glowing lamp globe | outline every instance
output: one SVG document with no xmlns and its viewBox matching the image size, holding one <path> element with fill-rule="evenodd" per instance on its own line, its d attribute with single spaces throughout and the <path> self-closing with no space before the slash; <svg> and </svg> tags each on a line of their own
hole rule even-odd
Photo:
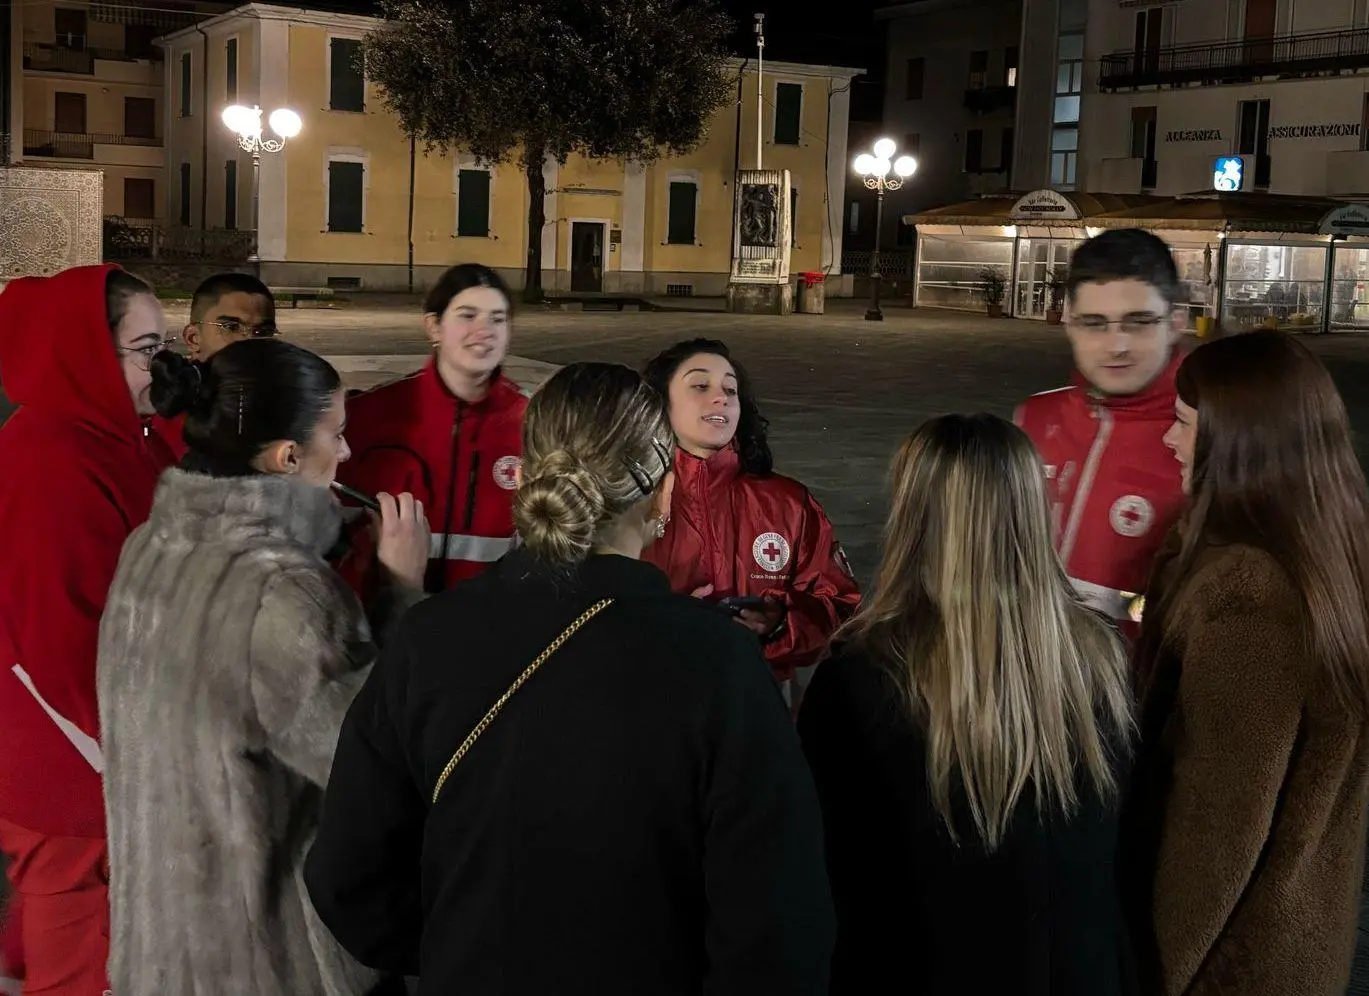
<svg viewBox="0 0 1369 996">
<path fill-rule="evenodd" d="M 881 157 L 875 160 L 872 167 L 872 173 L 876 176 L 883 178 L 888 176 L 891 168 L 891 162 L 886 158 Z"/>
<path fill-rule="evenodd" d="M 242 105 L 231 105 L 223 110 L 221 117 L 224 125 L 232 132 L 239 135 L 251 135 L 259 128 L 259 111 Z"/>
<path fill-rule="evenodd" d="M 283 138 L 288 139 L 296 137 L 302 129 L 302 122 L 300 116 L 292 110 L 285 108 L 274 110 L 270 115 L 269 123 L 272 130 Z"/>
<path fill-rule="evenodd" d="M 901 178 L 906 178 L 912 176 L 917 170 L 917 162 L 912 156 L 903 156 L 896 160 L 893 165 L 894 172 Z"/>
<path fill-rule="evenodd" d="M 855 158 L 854 167 L 857 173 L 863 176 L 869 175 L 873 172 L 873 168 L 876 158 L 868 153 L 862 153 Z"/>
<path fill-rule="evenodd" d="M 896 149 L 896 145 L 893 140 L 886 138 L 882 138 L 875 143 L 873 149 L 875 155 L 878 159 L 885 160 L 890 159 L 893 155 Z"/>
</svg>

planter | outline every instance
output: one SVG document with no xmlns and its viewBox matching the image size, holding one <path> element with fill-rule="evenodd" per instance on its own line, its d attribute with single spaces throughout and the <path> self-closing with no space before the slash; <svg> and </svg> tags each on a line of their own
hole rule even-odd
<svg viewBox="0 0 1369 996">
<path fill-rule="evenodd" d="M 1001 304 L 988 303 L 987 306 L 987 313 L 990 318 L 1001 318 L 1003 315 L 1003 308 Z"/>
<path fill-rule="evenodd" d="M 1060 309 L 1047 309 L 1045 317 L 1046 323 L 1050 325 L 1060 325 L 1062 322 L 1063 311 Z"/>
</svg>

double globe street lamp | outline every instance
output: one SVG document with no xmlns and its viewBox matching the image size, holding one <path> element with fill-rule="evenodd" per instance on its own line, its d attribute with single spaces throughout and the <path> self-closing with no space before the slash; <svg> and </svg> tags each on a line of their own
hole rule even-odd
<svg viewBox="0 0 1369 996">
<path fill-rule="evenodd" d="M 871 294 L 870 304 L 865 316 L 865 320 L 882 321 L 883 315 L 880 306 L 880 243 L 884 192 L 900 189 L 904 182 L 916 172 L 918 164 L 913 157 L 905 155 L 894 159 L 897 145 L 892 139 L 882 138 L 873 145 L 873 153 L 863 153 L 855 158 L 854 167 L 868 189 L 875 190 L 877 197 L 875 240 L 870 272 Z"/>
<path fill-rule="evenodd" d="M 287 108 L 279 108 L 270 113 L 267 121 L 272 135 L 264 133 L 261 108 L 255 106 L 231 105 L 222 112 L 222 122 L 236 138 L 240 148 L 252 155 L 253 174 L 252 179 L 253 228 L 252 251 L 247 261 L 259 265 L 259 231 L 260 221 L 259 204 L 260 158 L 262 153 L 277 153 L 283 150 L 288 140 L 297 136 L 302 128 L 301 118 L 296 112 Z"/>
</svg>

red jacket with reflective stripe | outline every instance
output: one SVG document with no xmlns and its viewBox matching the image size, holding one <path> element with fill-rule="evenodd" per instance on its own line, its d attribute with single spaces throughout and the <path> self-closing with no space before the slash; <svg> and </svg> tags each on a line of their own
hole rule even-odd
<svg viewBox="0 0 1369 996">
<path fill-rule="evenodd" d="M 686 594 L 711 583 L 713 600 L 729 596 L 774 596 L 787 605 L 785 624 L 778 636 L 763 647 L 778 680 L 791 679 L 796 668 L 815 665 L 825 654 L 831 634 L 858 608 L 860 593 L 829 519 L 815 498 L 800 483 L 776 473 L 763 477 L 741 472 L 738 454 L 731 447 L 706 461 L 677 450 L 671 518 L 664 538 L 647 547 L 642 557 L 668 573 L 674 590 Z"/>
<path fill-rule="evenodd" d="M 521 464 L 522 424 L 527 399 L 512 380 L 497 374 L 485 398 L 475 405 L 459 400 L 444 386 L 432 361 L 418 373 L 349 399 L 346 435 L 353 457 L 338 468 L 339 480 L 368 494 L 409 492 L 422 501 L 434 536 L 426 590 L 438 591 L 482 571 L 511 548 L 514 532 L 511 508 L 517 470 Z M 376 566 L 369 529 L 359 526 L 348 533 L 353 547 L 337 566 L 365 601 L 374 593 Z"/>
<path fill-rule="evenodd" d="M 1055 523 L 1057 548 L 1067 571 L 1087 602 L 1122 623 L 1122 630 L 1134 638 L 1137 631 L 1127 613 L 1134 596 L 1143 593 L 1159 547 L 1181 511 L 1184 499 L 1178 462 L 1162 440 L 1174 420 L 1175 375 L 1183 356 L 1177 353 L 1154 383 L 1138 394 L 1124 397 L 1100 396 L 1078 373 L 1072 386 L 1031 396 L 1018 410 L 1014 418 L 1036 445 L 1044 464 Z"/>
</svg>

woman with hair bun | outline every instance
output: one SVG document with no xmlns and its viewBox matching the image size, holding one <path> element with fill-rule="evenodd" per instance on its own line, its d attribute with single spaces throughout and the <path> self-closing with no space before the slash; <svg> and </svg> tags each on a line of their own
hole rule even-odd
<svg viewBox="0 0 1369 996">
<path fill-rule="evenodd" d="M 409 614 L 347 716 L 306 879 L 316 907 L 335 936 L 365 965 L 420 977 L 420 993 L 495 992 L 513 996 L 697 996 L 701 993 L 825 996 L 834 930 L 815 792 L 785 707 L 755 642 L 717 606 L 671 592 L 667 577 L 639 559 L 669 518 L 674 440 L 664 400 L 639 374 L 623 366 L 589 363 L 563 368 L 532 398 L 524 424 L 522 477 L 512 508 L 523 543 L 486 573 L 430 599 Z"/>
<path fill-rule="evenodd" d="M 320 925 L 300 881 L 304 855 L 317 819 L 340 724 L 374 657 L 370 628 L 355 596 L 323 560 L 338 535 L 342 512 L 329 487 L 347 451 L 342 380 L 326 360 L 282 340 L 261 339 L 230 344 L 202 366 L 166 351 L 153 358 L 151 400 L 165 418 L 185 413 L 186 458 L 160 479 L 149 520 L 126 542 L 101 623 L 97 674 L 109 832 L 111 979 L 113 992 L 281 996 L 366 994 L 376 978 L 346 955 Z M 429 536 L 422 508 L 410 495 L 380 496 L 379 556 L 396 586 L 419 598 Z"/>
</svg>

